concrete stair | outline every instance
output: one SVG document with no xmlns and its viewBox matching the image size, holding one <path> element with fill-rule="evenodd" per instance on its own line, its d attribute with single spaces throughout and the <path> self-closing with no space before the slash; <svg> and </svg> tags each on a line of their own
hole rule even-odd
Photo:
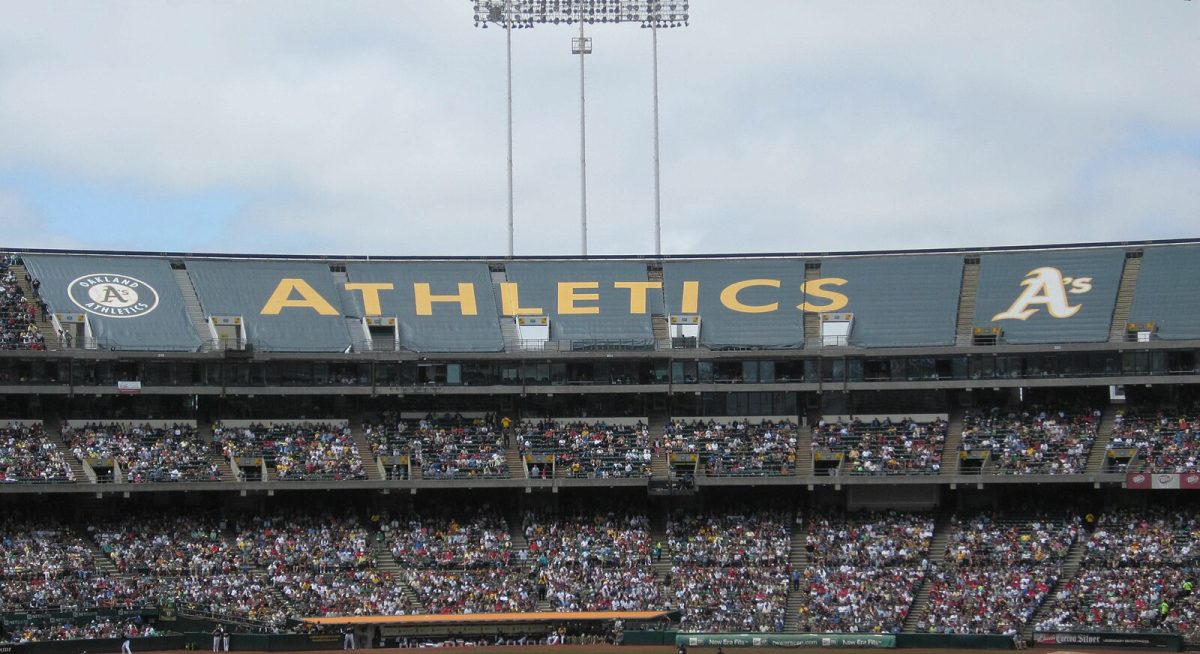
<svg viewBox="0 0 1200 654">
<path fill-rule="evenodd" d="M 351 431 L 353 439 L 363 463 L 363 467 L 369 481 L 377 481 L 385 479 L 380 465 L 364 432 L 362 418 L 351 421 Z"/>
<path fill-rule="evenodd" d="M 85 543 L 90 547 L 92 558 L 100 575 L 107 577 L 115 577 L 122 576 L 118 572 L 111 558 L 103 552 L 91 537 L 91 535 L 81 526 L 77 526 L 74 533 Z"/>
<path fill-rule="evenodd" d="M 970 346 L 973 342 L 975 318 L 975 310 L 977 295 L 980 264 L 977 256 L 967 258 L 964 264 L 960 292 L 956 328 L 956 345 L 961 346 Z"/>
<path fill-rule="evenodd" d="M 667 316 L 660 314 L 653 314 L 651 317 L 652 331 L 657 350 L 670 350 L 672 346 L 670 335 L 669 324 Z M 658 266 L 650 266 L 647 270 L 647 280 L 651 282 L 657 282 L 662 284 L 664 280 L 664 276 L 662 268 Z M 661 297 L 661 290 L 658 295 Z"/>
<path fill-rule="evenodd" d="M 1142 259 L 1142 252 L 1128 252 L 1124 261 L 1124 265 L 1115 303 L 1110 331 L 1109 342 L 1122 342 L 1126 341 L 1128 319 L 1140 271 Z"/>
<path fill-rule="evenodd" d="M 965 426 L 964 409 L 956 408 L 949 412 L 948 429 L 942 455 L 942 464 L 941 475 L 955 475 L 959 474 L 961 459 L 960 453 L 962 440 L 962 434 Z"/>
<path fill-rule="evenodd" d="M 376 569 L 381 573 L 391 575 L 394 584 L 399 587 L 406 600 L 414 613 L 424 613 L 428 612 L 421 603 L 417 594 L 407 582 L 406 570 L 395 561 L 385 540 L 377 539 L 373 537 L 371 548 L 375 561 Z"/>
<path fill-rule="evenodd" d="M 1044 601 L 1033 614 L 1021 632 L 1026 639 L 1032 638 L 1034 629 L 1037 623 L 1053 614 L 1054 609 L 1058 602 L 1056 598 L 1057 594 L 1064 585 L 1078 575 L 1085 550 L 1086 532 L 1081 530 L 1080 535 L 1072 545 L 1063 563 L 1059 577 L 1051 587 Z"/>
<path fill-rule="evenodd" d="M 807 531 L 793 521 L 789 554 L 789 563 L 792 569 L 802 571 L 811 566 L 811 562 L 805 549 Z M 807 591 L 802 584 L 800 588 L 793 588 L 789 591 L 785 616 L 785 626 L 789 632 L 799 632 L 799 612 L 806 599 Z"/>
<path fill-rule="evenodd" d="M 500 315 L 499 322 L 506 351 L 519 351 L 519 336 L 515 319 L 511 316 Z M 490 274 L 493 287 L 493 292 L 497 308 L 502 306 L 501 284 L 507 281 L 506 271 L 493 269 Z"/>
<path fill-rule="evenodd" d="M 820 323 L 820 314 L 811 312 L 804 312 L 803 317 L 805 348 L 809 349 L 821 347 L 822 343 Z M 819 263 L 806 264 L 804 278 L 806 282 L 821 278 L 821 273 Z"/>
<path fill-rule="evenodd" d="M 794 474 L 801 476 L 810 476 L 814 474 L 813 467 L 812 430 L 811 426 L 797 425 L 797 446 L 795 468 Z"/>
<path fill-rule="evenodd" d="M 201 350 L 207 350 L 215 348 L 215 339 L 189 274 L 180 261 L 179 267 L 173 267 L 173 271 L 177 285 L 181 293 L 188 318 L 201 342 Z"/>
<path fill-rule="evenodd" d="M 657 543 L 662 543 L 662 554 L 659 560 L 653 560 L 651 564 L 656 578 L 661 586 L 672 569 L 672 557 L 669 548 L 666 530 L 667 515 L 665 509 L 656 514 L 651 513 L 649 517 L 649 535 L 652 548 Z"/>
<path fill-rule="evenodd" d="M 1105 472 L 1104 467 L 1107 460 L 1107 453 L 1108 447 L 1112 440 L 1112 435 L 1115 419 L 1115 407 L 1110 405 L 1103 414 L 1097 432 L 1097 436 L 1089 453 L 1088 461 L 1085 469 L 1087 474 L 1096 474 Z"/>
<path fill-rule="evenodd" d="M 665 442 L 665 430 L 671 419 L 664 413 L 647 416 L 650 442 Z M 667 448 L 663 447 L 652 459 L 652 473 L 655 479 L 661 479 L 665 480 L 670 478 L 669 454 Z"/>
<path fill-rule="evenodd" d="M 915 590 L 913 602 L 903 624 L 902 631 L 907 632 L 913 632 L 921 618 L 928 614 L 929 608 L 929 598 L 931 586 L 930 577 L 934 565 L 943 563 L 945 559 L 945 550 L 951 534 L 951 514 L 947 513 L 938 518 L 930 544 L 928 559 L 931 563 L 931 567 L 926 572 L 919 585 Z"/>
<path fill-rule="evenodd" d="M 521 455 L 518 440 L 515 436 L 510 439 L 510 443 L 505 449 L 505 460 L 509 470 L 509 477 L 515 479 L 528 479 L 528 470 Z"/>
<path fill-rule="evenodd" d="M 96 480 L 95 476 L 85 465 L 85 464 L 72 454 L 68 453 L 65 456 L 75 478 L 75 483 L 88 483 L 95 484 Z"/>
<path fill-rule="evenodd" d="M 217 466 L 220 476 L 222 482 L 238 482 L 242 481 L 240 476 L 217 448 L 214 448 L 209 457 L 209 462 Z M 210 443 L 213 441 L 212 425 L 198 420 L 197 429 L 197 435 L 202 441 Z"/>
<path fill-rule="evenodd" d="M 668 350 L 672 349 L 669 326 L 667 317 L 662 315 L 652 315 L 651 318 L 653 336 L 655 341 L 657 350 Z"/>
<path fill-rule="evenodd" d="M 40 333 L 44 336 L 47 349 L 61 349 L 61 344 L 53 326 L 47 316 L 43 316 L 40 310 L 36 314 L 37 318 L 34 322 Z M 26 299 L 32 299 L 40 303 L 40 294 L 36 293 L 25 279 L 28 269 L 22 264 L 14 264 L 10 268 L 16 280 L 17 287 Z"/>
</svg>

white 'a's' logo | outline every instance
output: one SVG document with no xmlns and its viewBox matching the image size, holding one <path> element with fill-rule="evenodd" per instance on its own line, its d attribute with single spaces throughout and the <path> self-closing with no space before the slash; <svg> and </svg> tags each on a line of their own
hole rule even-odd
<svg viewBox="0 0 1200 654">
<path fill-rule="evenodd" d="M 1012 319 L 1025 320 L 1037 312 L 1039 308 L 1029 308 L 1033 305 L 1045 305 L 1049 314 L 1055 318 L 1067 318 L 1076 314 L 1082 305 L 1070 305 L 1067 294 L 1076 294 L 1088 293 L 1092 288 L 1092 277 L 1065 278 L 1058 268 L 1046 266 L 1038 268 L 1029 272 L 1021 283 L 1024 288 L 1023 292 L 1007 310 L 992 317 L 992 321 Z"/>
</svg>

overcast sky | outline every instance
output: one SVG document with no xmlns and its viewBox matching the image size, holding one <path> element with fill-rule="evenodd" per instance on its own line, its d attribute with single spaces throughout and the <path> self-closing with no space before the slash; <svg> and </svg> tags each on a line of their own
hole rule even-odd
<svg viewBox="0 0 1200 654">
<path fill-rule="evenodd" d="M 1200 3 L 1181 0 L 774 0 L 692 0 L 690 26 L 659 31 L 663 253 L 828 251 L 1200 237 Z M 0 246 L 211 252 L 404 255 L 502 255 L 506 252 L 505 31 L 473 27 L 471 0 L 74 0 L 0 0 Z M 653 254 L 652 34 L 634 24 L 591 28 L 595 52 L 586 59 L 589 252 L 595 254 Z M 574 27 L 541 26 L 513 33 L 516 254 L 579 254 L 579 66 L 569 49 Z"/>
</svg>

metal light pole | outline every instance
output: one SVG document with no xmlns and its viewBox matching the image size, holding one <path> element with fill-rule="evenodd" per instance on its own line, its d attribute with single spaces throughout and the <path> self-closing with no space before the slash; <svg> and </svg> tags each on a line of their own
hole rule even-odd
<svg viewBox="0 0 1200 654">
<path fill-rule="evenodd" d="M 651 21 L 653 61 L 653 122 L 654 144 L 654 219 L 655 241 L 655 256 L 661 256 L 661 185 L 659 122 L 658 73 L 658 47 L 657 36 L 658 20 Z"/>
<path fill-rule="evenodd" d="M 626 23 L 635 22 L 652 30 L 653 63 L 654 174 L 655 180 L 654 214 L 655 254 L 661 256 L 661 176 L 659 134 L 658 61 L 657 29 L 687 26 L 689 19 L 689 0 L 554 0 L 473 0 L 475 25 L 486 28 L 489 23 L 503 26 L 507 29 L 508 112 L 509 256 L 512 257 L 513 227 L 512 104 L 511 83 L 511 28 L 531 28 L 538 24 L 579 24 L 580 35 L 572 40 L 572 53 L 580 55 L 580 119 L 581 239 L 583 255 L 587 253 L 586 151 L 585 72 L 584 56 L 592 51 L 591 38 L 584 36 L 584 24 Z"/>
<path fill-rule="evenodd" d="M 514 258 L 514 232 L 513 135 L 512 63 L 512 25 L 511 0 L 505 0 L 506 56 L 507 104 L 507 180 L 508 202 L 508 232 L 507 236 L 508 258 Z"/>
<path fill-rule="evenodd" d="M 583 256 L 587 256 L 587 198 L 586 175 L 586 110 L 585 87 L 585 56 L 592 52 L 591 38 L 584 36 L 585 21 L 580 21 L 579 25 L 580 31 L 579 37 L 572 39 L 572 54 L 579 54 L 580 70 L 580 177 L 581 199 L 581 252 Z"/>
</svg>

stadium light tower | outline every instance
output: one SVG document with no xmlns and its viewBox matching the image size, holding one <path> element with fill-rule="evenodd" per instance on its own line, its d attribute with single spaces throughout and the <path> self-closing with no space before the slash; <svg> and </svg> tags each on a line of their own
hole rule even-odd
<svg viewBox="0 0 1200 654">
<path fill-rule="evenodd" d="M 489 23 L 505 27 L 506 32 L 508 95 L 508 180 L 509 202 L 509 257 L 513 255 L 513 183 L 511 30 L 549 24 L 579 25 L 580 35 L 572 39 L 572 53 L 580 55 L 580 147 L 581 230 L 582 254 L 587 255 L 585 76 L 584 55 L 591 53 L 591 39 L 583 34 L 585 24 L 636 23 L 652 31 L 653 68 L 654 168 L 655 187 L 654 210 L 655 254 L 661 256 L 661 214 L 657 29 L 687 26 L 689 19 L 689 0 L 473 0 L 476 27 L 486 28 Z"/>
</svg>

